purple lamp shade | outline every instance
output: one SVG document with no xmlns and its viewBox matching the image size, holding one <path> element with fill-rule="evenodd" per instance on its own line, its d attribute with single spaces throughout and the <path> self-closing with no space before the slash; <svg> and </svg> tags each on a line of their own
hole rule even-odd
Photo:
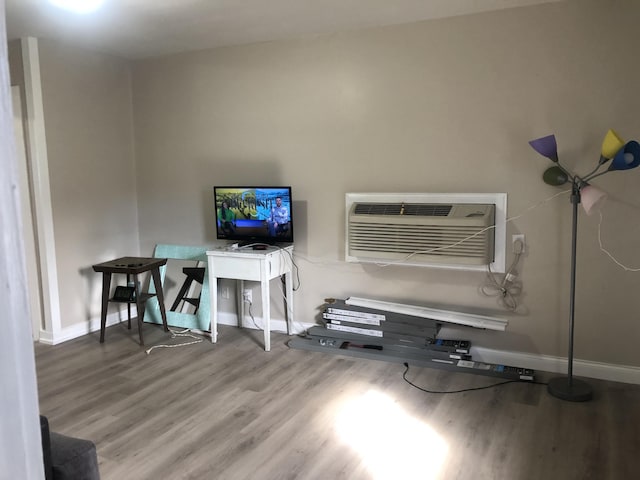
<svg viewBox="0 0 640 480">
<path fill-rule="evenodd" d="M 635 141 L 630 141 L 620 149 L 613 158 L 611 164 L 608 169 L 608 171 L 619 170 L 625 170 L 634 168 L 640 165 L 640 144 Z"/>
<path fill-rule="evenodd" d="M 535 151 L 546 157 L 555 162 L 558 162 L 557 147 L 556 139 L 554 134 L 543 137 L 529 141 L 529 143 Z"/>
</svg>

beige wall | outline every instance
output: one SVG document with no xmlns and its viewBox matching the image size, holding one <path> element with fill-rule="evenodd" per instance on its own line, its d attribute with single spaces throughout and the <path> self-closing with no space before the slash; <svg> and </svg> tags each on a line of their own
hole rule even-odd
<svg viewBox="0 0 640 480">
<path fill-rule="evenodd" d="M 63 328 L 100 316 L 100 297 L 101 277 L 90 269 L 92 265 L 118 256 L 135 255 L 139 252 L 132 119 L 131 77 L 129 63 L 117 58 L 90 52 L 49 41 L 40 40 L 39 44 L 43 97 L 56 251 L 56 257 Z"/>
<path fill-rule="evenodd" d="M 628 138 L 640 135 L 637 88 L 640 72 L 629 53 L 637 47 L 635 31 L 640 19 L 640 4 L 625 0 L 604 6 L 592 0 L 545 5 L 304 40 L 275 42 L 197 52 L 137 62 L 132 75 L 141 252 L 150 253 L 155 243 L 209 244 L 215 241 L 211 189 L 216 184 L 291 184 L 295 198 L 296 246 L 301 285 L 295 295 L 297 319 L 313 323 L 325 297 L 363 296 L 416 304 L 462 306 L 509 317 L 507 333 L 462 330 L 453 333 L 485 347 L 561 356 L 566 356 L 571 208 L 566 195 L 527 212 L 529 208 L 559 191 L 542 183 L 541 175 L 549 163 L 530 149 L 526 141 L 555 131 L 564 163 L 584 174 L 596 164 L 603 135 L 611 126 Z M 518 314 L 508 314 L 477 291 L 485 280 L 485 274 L 407 267 L 380 267 L 344 264 L 344 194 L 360 192 L 508 192 L 510 216 L 527 213 L 509 224 L 508 233 L 525 233 L 528 251 L 520 267 L 524 289 Z M 598 250 L 597 217 L 580 216 L 575 357 L 600 362 L 640 366 L 635 346 L 640 330 L 636 317 L 640 274 L 623 271 Z M 604 210 L 603 241 L 623 262 L 639 267 L 640 259 L 634 248 L 640 238 L 637 192 L 640 169 L 627 174 L 613 173 L 596 182 L 612 194 Z M 96 203 L 118 195 L 95 195 Z"/>
<path fill-rule="evenodd" d="M 464 308 L 507 317 L 510 325 L 505 333 L 460 330 L 449 333 L 485 347 L 560 356 L 566 355 L 569 275 L 570 205 L 566 195 L 526 210 L 558 192 L 539 180 L 548 163 L 529 148 L 527 140 L 555 131 L 564 163 L 587 173 L 597 161 L 600 140 L 610 126 L 627 138 L 639 137 L 637 88 L 640 73 L 628 53 L 637 43 L 633 33 L 640 17 L 640 4 L 622 0 L 606 8 L 595 0 L 583 0 L 322 37 L 225 48 L 140 61 L 132 66 L 123 60 L 48 41 L 39 42 L 62 320 L 63 328 L 100 316 L 99 278 L 90 265 L 116 256 L 139 253 L 150 256 L 156 243 L 209 244 L 215 242 L 211 189 L 214 184 L 291 184 L 295 197 L 296 247 L 301 285 L 295 296 L 298 321 L 313 322 L 325 297 L 365 296 L 408 303 Z M 407 267 L 344 264 L 344 193 L 361 192 L 508 192 L 510 217 L 526 213 L 509 224 L 508 234 L 525 233 L 528 251 L 520 266 L 524 289 L 518 314 L 509 314 L 478 292 L 485 274 Z M 598 248 L 598 217 L 580 216 L 575 357 L 599 362 L 640 366 L 634 347 L 640 325 L 635 319 L 640 273 L 623 271 Z M 640 268 L 637 253 L 639 203 L 635 197 L 640 170 L 603 176 L 595 182 L 611 195 L 603 211 L 602 242 L 622 263 Z M 274 305 L 274 317 L 283 318 L 282 308 Z"/>
</svg>

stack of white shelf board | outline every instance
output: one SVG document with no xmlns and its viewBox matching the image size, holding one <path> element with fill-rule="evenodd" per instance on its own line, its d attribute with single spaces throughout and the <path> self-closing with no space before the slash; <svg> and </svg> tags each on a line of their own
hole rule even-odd
<svg viewBox="0 0 640 480">
<path fill-rule="evenodd" d="M 328 330 L 351 333 L 379 338 L 392 339 L 410 343 L 424 343 L 424 338 L 435 338 L 439 331 L 441 323 L 431 319 L 417 317 L 348 304 L 343 300 L 331 299 L 324 309 L 322 322 Z"/>
<path fill-rule="evenodd" d="M 442 324 L 448 322 L 454 312 L 439 313 L 440 319 L 429 318 L 425 316 L 411 315 L 389 310 L 400 304 L 388 304 L 382 305 L 385 310 L 350 303 L 349 300 L 327 299 L 323 305 L 322 324 L 309 329 L 304 336 L 297 337 L 289 341 L 289 347 L 298 349 L 323 352 L 413 365 L 432 367 L 468 373 L 473 373 L 516 380 L 534 380 L 534 372 L 529 369 L 474 361 L 471 356 L 471 343 L 466 340 L 437 338 Z M 488 317 L 475 316 L 482 329 L 491 324 L 495 330 L 500 330 L 501 321 Z M 469 319 L 465 317 L 463 325 L 473 326 Z M 414 312 L 413 307 L 404 310 Z"/>
</svg>

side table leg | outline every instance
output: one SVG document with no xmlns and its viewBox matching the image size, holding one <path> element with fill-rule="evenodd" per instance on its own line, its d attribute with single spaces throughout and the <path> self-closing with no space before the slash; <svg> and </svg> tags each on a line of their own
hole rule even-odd
<svg viewBox="0 0 640 480">
<path fill-rule="evenodd" d="M 131 303 L 129 302 L 127 302 L 128 322 L 128 329 L 131 329 Z M 129 286 L 130 282 L 130 274 L 127 274 L 126 277 L 127 282 L 127 286 Z"/>
<path fill-rule="evenodd" d="M 142 299 L 140 290 L 139 286 L 138 275 L 133 273 L 133 277 L 135 286 L 135 292 L 137 311 L 137 320 L 139 337 L 140 345 L 142 346 L 144 345 L 142 328 L 145 307 L 145 303 Z"/>
<path fill-rule="evenodd" d="M 109 299 L 110 285 L 111 277 L 111 273 L 107 272 L 103 272 L 102 300 L 101 315 L 101 322 L 100 343 L 104 343 L 106 325 L 106 321 Z"/>
</svg>

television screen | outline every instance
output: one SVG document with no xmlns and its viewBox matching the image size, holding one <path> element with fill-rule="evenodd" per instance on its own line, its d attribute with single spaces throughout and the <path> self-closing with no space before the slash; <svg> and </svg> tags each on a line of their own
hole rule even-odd
<svg viewBox="0 0 640 480">
<path fill-rule="evenodd" d="M 214 193 L 217 239 L 237 240 L 246 245 L 252 243 L 293 243 L 293 228 L 291 187 L 238 187 L 214 186 Z"/>
</svg>

